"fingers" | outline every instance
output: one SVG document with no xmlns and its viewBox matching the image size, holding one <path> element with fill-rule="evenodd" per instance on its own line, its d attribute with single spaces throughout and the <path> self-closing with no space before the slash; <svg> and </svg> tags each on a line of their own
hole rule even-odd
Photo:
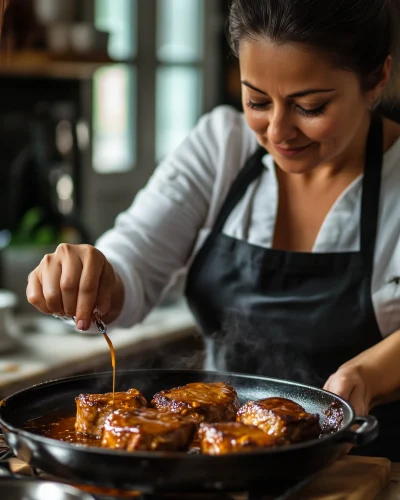
<svg viewBox="0 0 400 500">
<path fill-rule="evenodd" d="M 324 389 L 338 395 L 347 400 L 348 400 L 353 389 L 353 385 L 348 378 L 337 373 L 334 373 L 328 380 L 324 386 Z"/>
<path fill-rule="evenodd" d="M 29 302 L 42 312 L 49 314 L 56 314 L 72 316 L 77 316 L 77 321 L 84 321 L 80 324 L 82 331 L 90 327 L 92 312 L 95 307 L 100 277 L 104 266 L 105 258 L 103 254 L 90 245 L 76 245 L 60 244 L 55 252 L 44 256 L 38 267 L 29 275 L 26 293 Z"/>
<path fill-rule="evenodd" d="M 354 387 L 348 399 L 354 410 L 357 416 L 364 416 L 368 414 L 369 410 L 366 400 L 366 395 L 364 386 L 358 384 L 354 386 Z"/>
<path fill-rule="evenodd" d="M 93 311 L 96 307 L 100 280 L 105 263 L 105 259 L 99 251 L 94 248 L 86 245 L 81 255 L 82 265 L 83 265 L 80 277 L 76 309 L 76 322 L 78 330 L 86 330 L 90 327 Z"/>
<path fill-rule="evenodd" d="M 89 245 L 78 245 L 60 244 L 53 254 L 49 254 L 44 257 L 38 267 L 29 275 L 26 293 L 28 301 L 42 312 L 49 314 L 56 314 L 72 316 L 76 316 L 77 328 L 85 331 L 90 327 L 93 310 L 97 306 L 109 310 L 114 286 L 115 276 L 112 269 L 101 252 Z M 101 306 L 97 304 L 97 299 L 100 285 Z"/>
<path fill-rule="evenodd" d="M 39 266 L 38 278 L 41 283 L 43 296 L 45 300 L 46 306 L 51 313 L 63 315 L 65 314 L 63 306 L 62 296 L 60 288 L 60 282 L 62 270 L 60 262 L 53 258 L 53 253 L 45 256 Z"/>
<path fill-rule="evenodd" d="M 41 284 L 35 271 L 33 271 L 29 276 L 26 291 L 27 300 L 41 312 L 45 314 L 50 314 L 51 312 L 46 305 L 46 301 L 44 297 Z"/>
<path fill-rule="evenodd" d="M 340 369 L 335 373 L 329 377 L 324 387 L 324 389 L 329 391 L 349 401 L 357 415 L 362 416 L 368 414 L 369 410 L 369 400 L 368 391 L 364 380 L 356 366 L 352 368 Z"/>
<path fill-rule="evenodd" d="M 354 392 L 354 384 L 350 380 L 345 374 L 341 374 L 339 369 L 339 371 L 330 376 L 323 388 L 323 389 L 331 392 L 349 401 L 352 393 Z M 345 444 L 347 445 L 343 445 L 341 453 L 345 455 L 349 453 L 354 446 L 350 444 Z M 355 409 L 355 410 L 357 414 L 357 410 Z"/>
<path fill-rule="evenodd" d="M 61 293 L 63 309 L 68 316 L 75 316 L 77 308 L 77 302 L 80 280 L 83 266 L 80 258 L 70 248 L 64 251 L 62 261 L 62 268 L 59 286 Z"/>
</svg>

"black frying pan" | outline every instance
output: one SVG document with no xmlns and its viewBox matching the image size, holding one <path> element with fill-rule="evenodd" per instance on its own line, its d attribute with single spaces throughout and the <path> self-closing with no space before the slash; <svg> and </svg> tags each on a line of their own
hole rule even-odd
<svg viewBox="0 0 400 500">
<path fill-rule="evenodd" d="M 192 455 L 179 452 L 127 452 L 79 446 L 40 436 L 23 430 L 26 421 L 59 410 L 73 410 L 75 406 L 75 397 L 81 393 L 109 392 L 112 374 L 106 373 L 80 376 L 51 381 L 20 391 L 6 398 L 0 409 L 0 424 L 10 447 L 19 458 L 46 472 L 76 483 L 83 483 L 123 489 L 139 489 L 145 492 L 160 490 L 200 491 L 225 489 L 231 491 L 264 489 L 272 484 L 293 482 L 306 478 L 333 462 L 343 451 L 345 444 L 363 445 L 373 440 L 378 435 L 378 423 L 374 417 L 355 417 L 353 410 L 346 401 L 328 392 L 304 385 L 269 378 L 236 374 L 186 370 L 135 370 L 117 372 L 117 391 L 123 391 L 133 387 L 139 389 L 149 401 L 156 392 L 192 382 L 225 381 L 236 388 L 241 402 L 275 396 L 289 398 L 302 405 L 307 411 L 321 414 L 334 402 L 339 404 L 343 411 L 343 424 L 339 431 L 316 440 L 281 448 L 260 450 L 256 452 L 216 456 Z M 357 431 L 350 430 L 354 423 L 359 425 Z"/>
</svg>

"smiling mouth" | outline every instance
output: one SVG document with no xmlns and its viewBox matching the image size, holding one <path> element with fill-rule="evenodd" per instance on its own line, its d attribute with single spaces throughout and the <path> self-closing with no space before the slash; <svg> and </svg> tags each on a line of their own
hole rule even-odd
<svg viewBox="0 0 400 500">
<path fill-rule="evenodd" d="M 293 156 L 302 152 L 309 148 L 312 144 L 313 143 L 311 143 L 307 145 L 302 147 L 294 148 L 284 148 L 277 146 L 275 146 L 276 151 L 281 155 L 284 156 Z"/>
</svg>

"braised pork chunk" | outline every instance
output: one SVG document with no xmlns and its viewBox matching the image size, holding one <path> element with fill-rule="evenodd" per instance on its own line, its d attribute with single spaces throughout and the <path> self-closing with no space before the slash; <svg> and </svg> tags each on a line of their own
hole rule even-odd
<svg viewBox="0 0 400 500">
<path fill-rule="evenodd" d="M 238 422 L 224 422 L 226 423 L 201 424 L 198 433 L 200 445 L 200 449 L 203 454 L 216 455 L 239 452 L 249 452 L 261 448 L 267 448 L 279 445 L 279 441 L 272 435 L 267 434 L 257 427 L 253 426 L 249 426 Z"/>
<path fill-rule="evenodd" d="M 101 438 L 105 421 L 108 416 L 115 410 L 120 409 L 139 408 L 147 406 L 147 402 L 143 395 L 136 389 L 130 389 L 126 392 L 116 392 L 113 397 L 113 393 L 97 394 L 81 394 L 75 398 L 77 410 L 75 428 L 76 432 Z"/>
<path fill-rule="evenodd" d="M 237 413 L 237 421 L 248 425 L 252 425 L 256 426 L 269 435 L 275 437 L 280 444 L 289 444 L 316 438 L 320 435 L 321 429 L 319 423 L 319 415 L 307 413 L 300 405 L 288 399 L 276 397 L 255 401 L 249 401 L 242 406 Z"/>
<path fill-rule="evenodd" d="M 338 403 L 334 402 L 335 403 L 331 403 L 327 410 L 324 413 L 326 417 L 321 426 L 323 434 L 333 433 L 337 432 L 341 428 L 343 421 L 344 416 L 343 409 Z"/>
<path fill-rule="evenodd" d="M 130 451 L 177 451 L 186 450 L 193 435 L 196 428 L 196 423 L 190 419 L 175 413 L 165 411 L 161 412 L 154 409 L 143 408 L 135 410 L 117 410 L 108 417 L 105 423 L 101 446 L 109 448 Z"/>
<path fill-rule="evenodd" d="M 153 406 L 162 411 L 167 410 L 185 416 L 189 416 L 195 419 L 198 423 L 205 422 L 219 422 L 234 421 L 236 417 L 236 413 L 239 407 L 239 403 L 236 391 L 233 387 L 223 382 L 207 383 L 192 383 L 169 390 L 163 390 L 154 395 L 152 402 Z"/>
</svg>

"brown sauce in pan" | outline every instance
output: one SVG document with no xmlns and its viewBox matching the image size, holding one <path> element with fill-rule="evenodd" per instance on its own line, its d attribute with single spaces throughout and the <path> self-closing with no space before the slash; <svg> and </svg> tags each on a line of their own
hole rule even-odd
<svg viewBox="0 0 400 500">
<path fill-rule="evenodd" d="M 35 434 L 77 445 L 85 446 L 100 447 L 101 445 L 101 439 L 93 438 L 86 436 L 75 431 L 75 415 L 71 415 L 71 411 L 63 411 L 53 412 L 44 416 L 29 421 L 25 424 L 24 429 Z M 188 448 L 188 454 L 196 454 L 200 453 L 199 442 L 197 432 Z"/>
<path fill-rule="evenodd" d="M 42 436 L 51 438 L 74 444 L 81 445 L 100 447 L 101 440 L 78 433 L 75 430 L 75 415 L 68 414 L 65 410 L 62 412 L 54 412 L 38 418 L 28 421 L 25 426 L 25 430 Z"/>
</svg>

